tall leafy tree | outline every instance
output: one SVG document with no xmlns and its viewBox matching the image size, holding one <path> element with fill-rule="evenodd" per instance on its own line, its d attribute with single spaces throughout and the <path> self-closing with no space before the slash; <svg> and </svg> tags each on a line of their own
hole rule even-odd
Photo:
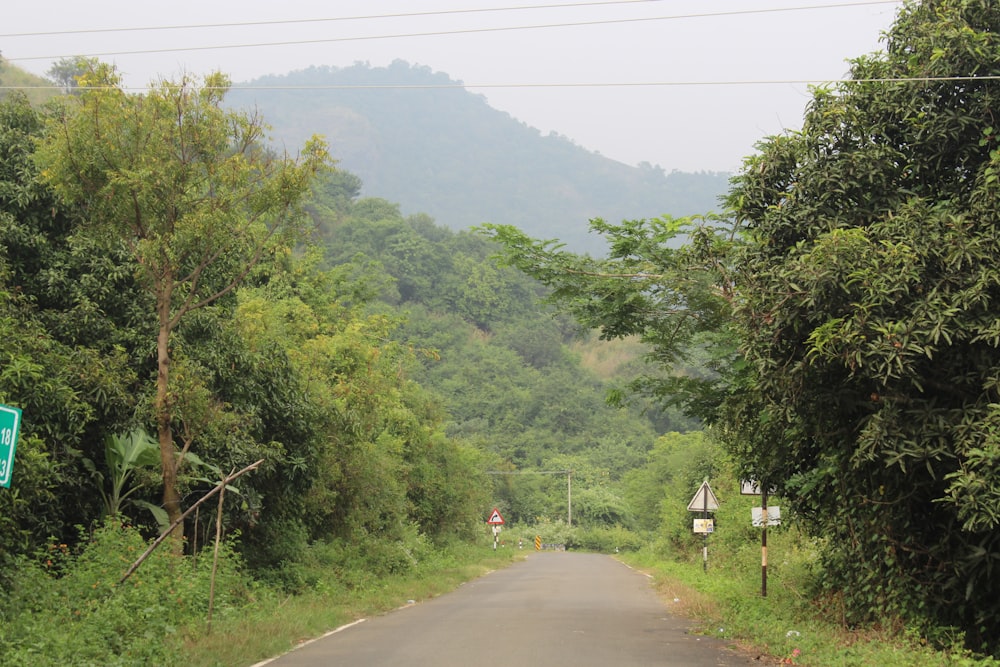
<svg viewBox="0 0 1000 667">
<path fill-rule="evenodd" d="M 801 133 L 768 139 L 747 161 L 728 200 L 746 231 L 747 245 L 738 262 L 739 324 L 746 354 L 756 374 L 756 391 L 732 406 L 731 432 L 758 447 L 742 451 L 744 458 L 792 497 L 807 526 L 827 538 L 825 581 L 851 620 L 868 620 L 881 614 L 928 617 L 935 623 L 960 627 L 976 647 L 1000 647 L 1000 582 L 995 575 L 1000 552 L 1000 383 L 1000 211 L 1000 154 L 996 114 L 1000 91 L 1000 8 L 984 0 L 929 0 L 905 4 L 887 38 L 887 51 L 853 61 L 852 81 L 815 91 Z"/>
<path fill-rule="evenodd" d="M 536 241 L 512 226 L 485 225 L 482 231 L 502 244 L 501 259 L 553 289 L 546 298 L 571 313 L 581 325 L 599 330 L 602 340 L 637 338 L 647 346 L 654 371 L 637 379 L 630 388 L 647 392 L 667 402 L 682 405 L 691 414 L 710 422 L 714 420 L 730 379 L 738 369 L 730 324 L 734 286 L 726 258 L 733 243 L 724 226 L 713 218 L 676 219 L 665 217 L 626 221 L 615 225 L 599 219 L 591 220 L 591 230 L 605 237 L 610 248 L 607 257 L 596 258 L 566 251 L 558 241 Z M 678 372 L 697 348 L 712 352 L 706 359 L 708 373 L 698 376 Z"/>
<path fill-rule="evenodd" d="M 174 437 L 176 397 L 170 394 L 171 335 L 188 313 L 214 303 L 231 293 L 272 248 L 288 242 L 304 223 L 298 206 L 313 177 L 329 160 L 322 142 L 310 141 L 300 157 L 276 156 L 264 148 L 265 126 L 257 115 L 226 110 L 222 103 L 230 81 L 220 73 L 207 76 L 200 82 L 189 77 L 156 83 L 144 95 L 124 91 L 119 74 L 109 66 L 97 65 L 77 79 L 80 92 L 56 109 L 35 155 L 43 177 L 64 200 L 78 209 L 87 230 L 113 247 L 127 249 L 137 265 L 138 278 L 155 302 L 157 366 L 155 417 L 161 461 L 164 508 L 172 522 L 182 515 L 177 473 L 190 443 L 178 449 Z"/>
<path fill-rule="evenodd" d="M 78 57 L 64 57 L 55 62 L 46 73 L 50 79 L 62 86 L 64 93 L 70 93 L 75 91 L 78 85 L 78 79 L 94 68 L 98 66 L 99 62 L 96 58 Z"/>
</svg>

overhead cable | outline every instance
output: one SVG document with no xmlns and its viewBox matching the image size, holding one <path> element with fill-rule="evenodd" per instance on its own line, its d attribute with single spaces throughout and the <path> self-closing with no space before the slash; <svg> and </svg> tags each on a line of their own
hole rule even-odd
<svg viewBox="0 0 1000 667">
<path fill-rule="evenodd" d="M 85 57 L 139 55 L 146 54 L 286 46 L 407 38 L 490 33 L 513 31 L 624 24 L 648 22 L 780 13 L 784 12 L 842 8 L 886 4 L 898 4 L 901 0 L 867 0 L 863 2 L 854 2 L 792 7 L 734 10 L 718 12 L 681 14 L 655 17 L 640 17 L 529 25 L 476 28 L 422 32 L 296 40 L 220 45 L 143 49 L 123 51 L 103 51 L 84 54 L 63 54 L 7 58 L 10 62 L 36 60 L 47 60 L 75 56 Z"/>
<path fill-rule="evenodd" d="M 583 2 L 559 4 L 527 5 L 487 8 L 476 8 L 398 13 L 300 19 L 283 19 L 277 20 L 155 26 L 141 26 L 114 28 L 98 28 L 35 32 L 0 34 L 0 38 L 9 38 L 125 32 L 222 28 L 304 24 L 347 21 L 406 18 L 433 16 L 546 9 L 569 8 L 659 2 L 666 0 L 604 0 L 593 2 Z"/>
<path fill-rule="evenodd" d="M 717 80 L 685 81 L 539 83 L 470 83 L 458 82 L 435 84 L 337 84 L 315 85 L 251 85 L 235 84 L 225 89 L 247 91 L 313 91 L 334 90 L 481 89 L 522 88 L 579 88 L 723 86 L 800 85 L 814 85 L 900 83 L 969 82 L 1000 81 L 1000 75 L 979 76 L 909 77 L 822 79 Z M 0 90 L 62 90 L 64 86 L 54 84 L 42 86 L 0 86 Z M 122 86 L 105 88 L 132 91 L 148 91 L 150 86 Z M 94 85 L 93 90 L 106 89 Z M 206 91 L 214 87 L 203 87 Z"/>
</svg>

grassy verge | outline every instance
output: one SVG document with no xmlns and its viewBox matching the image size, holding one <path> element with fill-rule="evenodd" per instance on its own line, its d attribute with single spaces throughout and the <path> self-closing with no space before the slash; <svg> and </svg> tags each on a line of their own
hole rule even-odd
<svg viewBox="0 0 1000 667">
<path fill-rule="evenodd" d="M 764 664 L 790 664 L 819 667 L 987 667 L 996 667 L 1000 662 L 973 656 L 959 648 L 936 650 L 915 633 L 902 627 L 889 629 L 878 628 L 846 629 L 833 614 L 818 610 L 806 594 L 810 572 L 807 552 L 800 548 L 794 532 L 769 536 L 769 557 L 767 597 L 761 597 L 760 545 L 712 556 L 710 551 L 708 570 L 704 573 L 699 550 L 692 549 L 691 559 L 668 559 L 648 551 L 621 555 L 623 561 L 652 575 L 657 589 L 667 605 L 678 614 L 691 619 L 697 632 L 723 638 L 759 657 Z"/>
<path fill-rule="evenodd" d="M 403 574 L 381 577 L 360 578 L 347 585 L 333 572 L 322 573 L 310 591 L 292 596 L 276 594 L 272 589 L 262 588 L 247 592 L 251 599 L 232 613 L 213 620 L 210 632 L 206 625 L 188 629 L 175 637 L 173 650 L 184 658 L 183 664 L 194 667 L 249 665 L 286 652 L 302 642 L 357 619 L 377 615 L 403 606 L 412 601 L 426 600 L 452 590 L 462 583 L 514 562 L 521 556 L 516 550 L 508 549 L 495 552 L 487 545 L 455 544 L 424 558 L 418 566 Z"/>
</svg>

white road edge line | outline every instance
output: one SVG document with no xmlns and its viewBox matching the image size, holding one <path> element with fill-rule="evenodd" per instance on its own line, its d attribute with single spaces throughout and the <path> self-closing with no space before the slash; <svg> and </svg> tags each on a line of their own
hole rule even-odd
<svg viewBox="0 0 1000 667">
<path fill-rule="evenodd" d="M 250 667 L 262 667 L 280 658 L 281 657 L 312 643 L 320 640 L 364 622 L 368 619 L 362 618 L 327 632 L 320 636 L 303 642 L 299 644 L 285 653 L 254 664 Z"/>
<path fill-rule="evenodd" d="M 617 561 L 624 565 L 629 569 L 634 571 L 648 578 L 652 579 L 655 577 L 650 574 L 637 569 L 628 564 L 621 561 Z"/>
</svg>

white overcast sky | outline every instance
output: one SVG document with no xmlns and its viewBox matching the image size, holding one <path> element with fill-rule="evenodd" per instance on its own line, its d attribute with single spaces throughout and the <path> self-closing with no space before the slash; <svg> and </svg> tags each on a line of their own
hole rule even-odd
<svg viewBox="0 0 1000 667">
<path fill-rule="evenodd" d="M 5 7 L 0 28 L 0 51 L 3 57 L 32 72 L 44 75 L 55 58 L 90 54 L 117 65 L 130 86 L 143 86 L 155 78 L 222 70 L 239 83 L 264 74 L 281 74 L 315 65 L 345 67 L 361 61 L 379 67 L 400 59 L 445 73 L 486 97 L 491 105 L 546 133 L 555 131 L 582 146 L 628 164 L 650 162 L 670 171 L 734 171 L 760 138 L 799 127 L 809 96 L 807 82 L 842 79 L 849 69 L 848 59 L 884 48 L 879 36 L 891 26 L 900 3 L 822 0 L 621 0 L 610 2 L 555 0 L 181 0 L 151 3 L 140 0 L 26 0 Z M 268 22 L 264 25 L 197 26 Z M 575 87 L 566 84 L 617 84 Z"/>
</svg>

